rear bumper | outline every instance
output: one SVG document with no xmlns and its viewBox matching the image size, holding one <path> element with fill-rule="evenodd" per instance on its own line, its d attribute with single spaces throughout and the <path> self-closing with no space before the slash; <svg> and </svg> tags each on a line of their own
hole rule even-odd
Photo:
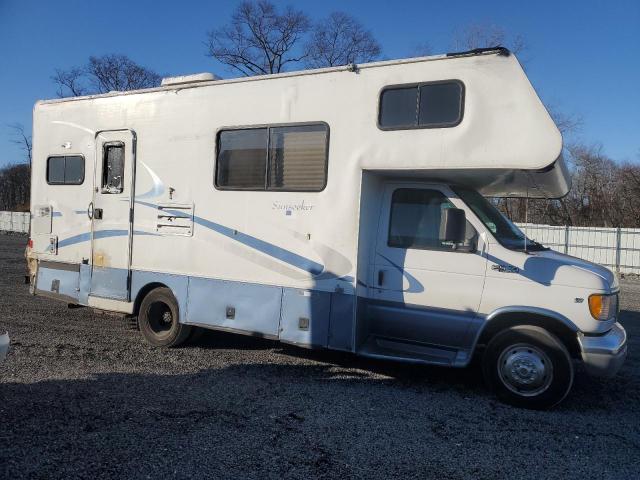
<svg viewBox="0 0 640 480">
<path fill-rule="evenodd" d="M 4 361 L 4 360 L 9 349 L 10 340 L 9 337 L 8 332 L 4 334 L 0 335 L 0 362 Z"/>
<path fill-rule="evenodd" d="M 586 336 L 583 334 L 579 334 L 578 338 L 581 350 L 581 355 L 587 372 L 591 375 L 598 376 L 611 377 L 617 373 L 625 361 L 627 354 L 627 335 L 625 330 L 619 323 L 615 323 L 611 329 L 603 335 L 593 336 Z"/>
</svg>

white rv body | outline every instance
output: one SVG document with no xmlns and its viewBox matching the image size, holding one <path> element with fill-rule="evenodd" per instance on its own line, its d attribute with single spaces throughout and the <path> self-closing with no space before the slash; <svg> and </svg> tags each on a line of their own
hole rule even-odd
<svg viewBox="0 0 640 480">
<path fill-rule="evenodd" d="M 33 292 L 101 309 L 136 314 L 144 295 L 156 286 L 167 286 L 178 300 L 181 323 L 265 336 L 305 346 L 334 348 L 374 356 L 456 366 L 466 366 L 489 324 L 528 313 L 555 323 L 559 335 L 568 335 L 571 353 L 588 360 L 599 354 L 593 368 L 613 373 L 623 361 L 627 341 L 615 318 L 600 322 L 591 316 L 586 300 L 592 293 L 615 294 L 618 289 L 614 274 L 604 268 L 551 252 L 526 252 L 506 249 L 450 185 L 461 185 L 491 196 L 562 197 L 569 189 L 568 174 L 562 158 L 562 137 L 514 56 L 501 51 L 431 57 L 240 79 L 169 83 L 154 89 L 38 102 L 34 109 L 31 248 Z M 319 191 L 261 191 L 220 189 L 215 185 L 219 131 L 312 124 L 327 127 L 326 186 Z M 433 189 L 448 198 L 477 232 L 476 248 L 469 252 L 388 247 L 387 235 L 392 192 L 401 189 Z M 384 128 L 380 123 L 380 95 L 389 86 L 436 83 L 455 80 L 463 85 L 463 107 L 458 124 L 447 128 Z M 105 150 L 112 145 L 124 146 L 124 178 L 116 194 L 100 188 Z M 82 157 L 83 181 L 78 184 L 48 184 L 48 158 Z"/>
</svg>

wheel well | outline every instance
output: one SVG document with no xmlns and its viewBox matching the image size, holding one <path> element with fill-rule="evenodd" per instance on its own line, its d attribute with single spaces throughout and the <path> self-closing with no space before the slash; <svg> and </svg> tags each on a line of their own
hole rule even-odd
<svg viewBox="0 0 640 480">
<path fill-rule="evenodd" d="M 567 349 L 572 358 L 581 358 L 581 352 L 577 337 L 577 332 L 573 330 L 568 326 L 555 318 L 540 314 L 536 314 L 525 312 L 509 312 L 501 314 L 490 320 L 482 332 L 477 344 L 486 345 L 495 334 L 507 328 L 519 325 L 531 325 L 543 328 L 557 336 Z"/>
<path fill-rule="evenodd" d="M 136 316 L 138 315 L 140 306 L 143 300 L 149 292 L 157 288 L 169 288 L 165 284 L 157 282 L 149 283 L 139 290 L 134 303 L 133 315 Z"/>
</svg>

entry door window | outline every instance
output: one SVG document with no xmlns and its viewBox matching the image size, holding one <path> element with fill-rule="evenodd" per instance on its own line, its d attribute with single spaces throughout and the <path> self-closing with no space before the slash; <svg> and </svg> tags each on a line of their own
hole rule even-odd
<svg viewBox="0 0 640 480">
<path fill-rule="evenodd" d="M 118 194 L 123 192 L 124 188 L 125 147 L 123 142 L 106 143 L 103 148 L 102 186 L 102 193 L 111 194 Z"/>
<path fill-rule="evenodd" d="M 446 209 L 455 207 L 441 191 L 426 189 L 403 188 L 394 191 L 391 202 L 388 242 L 389 247 L 408 249 L 447 250 L 468 251 L 478 233 L 468 221 L 466 227 L 465 243 L 460 247 L 441 240 L 440 232 L 442 212 Z"/>
</svg>

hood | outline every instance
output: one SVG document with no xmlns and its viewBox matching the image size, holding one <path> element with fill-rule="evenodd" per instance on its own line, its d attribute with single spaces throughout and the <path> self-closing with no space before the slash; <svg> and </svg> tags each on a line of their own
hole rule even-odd
<svg viewBox="0 0 640 480">
<path fill-rule="evenodd" d="M 523 273 L 528 272 L 533 280 L 550 285 L 560 285 L 580 287 L 595 290 L 614 291 L 619 288 L 616 275 L 609 269 L 597 264 L 551 250 L 536 252 L 531 252 L 525 261 Z"/>
</svg>

